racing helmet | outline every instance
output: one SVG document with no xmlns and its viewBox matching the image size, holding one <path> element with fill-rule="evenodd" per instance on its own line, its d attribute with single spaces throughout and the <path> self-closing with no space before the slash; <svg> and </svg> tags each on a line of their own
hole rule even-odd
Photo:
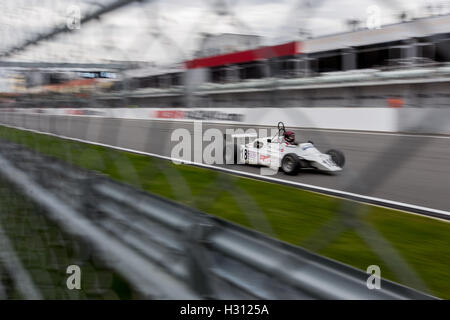
<svg viewBox="0 0 450 320">
<path fill-rule="evenodd" d="M 295 141 L 295 133 L 292 131 L 285 131 L 284 134 L 284 138 L 286 142 L 290 143 L 294 143 Z"/>
</svg>

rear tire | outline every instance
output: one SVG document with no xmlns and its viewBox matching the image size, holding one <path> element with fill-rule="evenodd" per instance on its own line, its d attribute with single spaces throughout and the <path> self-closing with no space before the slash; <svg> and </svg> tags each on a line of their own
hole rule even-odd
<svg viewBox="0 0 450 320">
<path fill-rule="evenodd" d="M 224 162 L 224 164 L 237 164 L 237 157 L 238 159 L 237 150 L 237 145 L 235 144 L 228 144 L 224 146 L 223 156 Z"/>
<path fill-rule="evenodd" d="M 339 167 L 343 168 L 345 164 L 345 157 L 343 153 L 339 150 L 335 149 L 331 149 L 326 152 L 326 154 L 330 155 L 334 163 L 335 162 Z"/>
<path fill-rule="evenodd" d="M 299 157 L 295 154 L 293 153 L 289 153 L 284 156 L 281 163 L 281 169 L 288 175 L 295 175 L 299 172 L 301 165 Z"/>
</svg>

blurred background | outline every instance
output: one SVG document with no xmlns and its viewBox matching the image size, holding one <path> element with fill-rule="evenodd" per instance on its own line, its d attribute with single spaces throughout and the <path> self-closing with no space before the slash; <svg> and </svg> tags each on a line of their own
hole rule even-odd
<svg viewBox="0 0 450 320">
<path fill-rule="evenodd" d="M 224 299 L 352 299 L 450 297 L 449 203 L 448 184 L 450 180 L 450 1 L 392 1 L 224 0 L 220 1 L 98 0 L 58 1 L 5 0 L 0 3 L 0 161 L 0 199 L 0 299 Z M 197 166 L 176 165 L 169 161 L 174 145 L 173 132 L 180 128 L 191 134 L 199 133 L 196 124 L 225 133 L 225 129 L 275 128 L 279 120 L 295 132 L 300 143 L 312 139 L 320 151 L 335 147 L 345 152 L 346 170 L 335 176 L 304 170 L 294 177 L 279 173 L 272 177 L 259 177 L 260 168 L 240 165 L 205 167 L 201 156 Z M 366 288 L 366 268 L 379 265 L 383 282 L 379 293 Z M 76 265 L 82 269 L 81 289 L 67 288 L 67 266 Z M 192 141 L 191 160 L 209 143 Z"/>
</svg>

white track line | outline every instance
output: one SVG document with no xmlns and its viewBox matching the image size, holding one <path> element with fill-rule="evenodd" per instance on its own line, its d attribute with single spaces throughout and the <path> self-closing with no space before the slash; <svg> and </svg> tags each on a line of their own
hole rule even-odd
<svg viewBox="0 0 450 320">
<path fill-rule="evenodd" d="M 349 200 L 348 198 L 351 197 L 353 201 L 362 202 L 367 202 L 372 205 L 384 206 L 392 209 L 393 206 L 403 208 L 398 210 L 414 214 L 430 217 L 429 215 L 418 213 L 415 211 L 421 211 L 450 218 L 450 212 L 448 211 L 425 207 L 406 203 L 369 196 L 328 188 L 297 182 L 251 173 L 244 171 L 234 170 L 216 166 L 173 158 L 152 153 L 126 148 L 75 138 L 69 137 L 52 133 L 39 131 L 37 130 L 14 126 L 1 123 L 0 125 L 7 127 L 40 134 L 57 137 L 63 139 L 90 144 L 132 153 L 149 156 L 189 165 L 194 165 L 200 167 L 211 169 L 265 181 L 288 185 L 307 189 L 314 192 L 323 193 L 327 193 L 329 195 Z M 431 216 L 431 218 L 437 218 L 432 216 Z M 447 221 L 447 220 L 440 219 L 440 220 Z M 360 199 L 360 201 L 354 199 Z M 414 212 L 406 211 L 410 210 Z"/>
</svg>

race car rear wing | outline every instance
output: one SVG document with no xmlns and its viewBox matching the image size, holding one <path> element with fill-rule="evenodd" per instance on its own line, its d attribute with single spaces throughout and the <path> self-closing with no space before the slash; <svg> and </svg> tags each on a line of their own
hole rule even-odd
<svg viewBox="0 0 450 320">
<path fill-rule="evenodd" d="M 256 139 L 257 138 L 257 134 L 255 133 L 246 133 L 242 134 L 232 134 L 230 135 L 224 134 L 224 137 L 228 136 L 232 138 L 232 139 L 237 138 L 252 138 Z"/>
<path fill-rule="evenodd" d="M 226 134 L 226 133 L 223 135 L 224 141 L 233 142 L 239 142 L 239 144 L 243 144 L 251 142 L 257 138 L 257 134 L 255 133 L 247 133 L 239 134 L 241 133 L 233 134 Z"/>
</svg>

